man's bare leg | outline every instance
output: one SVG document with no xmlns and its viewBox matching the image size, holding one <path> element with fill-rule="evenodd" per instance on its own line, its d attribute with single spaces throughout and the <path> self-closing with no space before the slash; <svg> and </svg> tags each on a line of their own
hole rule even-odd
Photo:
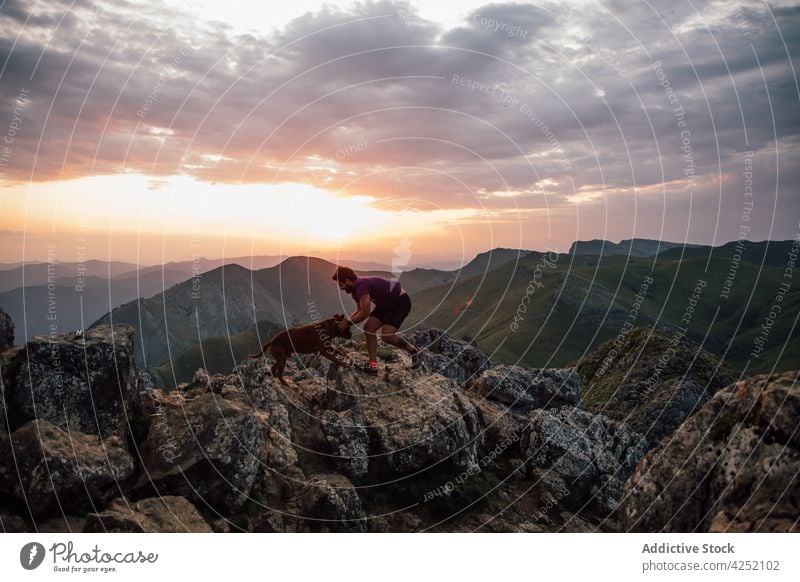
<svg viewBox="0 0 800 582">
<path fill-rule="evenodd" d="M 370 361 L 377 361 L 377 348 L 378 338 L 376 333 L 381 327 L 383 325 L 381 321 L 371 315 L 366 321 L 363 327 L 365 333 L 367 346 L 368 356 Z"/>
<path fill-rule="evenodd" d="M 420 350 L 415 346 L 403 338 L 401 335 L 397 334 L 397 328 L 394 326 L 386 324 L 388 325 L 383 325 L 380 336 L 383 341 L 396 347 L 403 349 L 409 353 L 413 354 Z"/>
</svg>

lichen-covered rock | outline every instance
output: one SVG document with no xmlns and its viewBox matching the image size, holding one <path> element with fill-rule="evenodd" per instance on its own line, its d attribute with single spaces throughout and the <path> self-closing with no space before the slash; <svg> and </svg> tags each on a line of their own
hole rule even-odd
<svg viewBox="0 0 800 582">
<path fill-rule="evenodd" d="M 8 315 L 0 307 L 0 352 L 2 352 L 14 345 L 15 332 L 14 331 L 15 327 L 14 323 Z"/>
<path fill-rule="evenodd" d="M 344 531 L 357 532 L 365 532 L 367 528 L 367 519 L 357 492 L 346 477 L 334 474 L 326 475 L 313 475 L 309 481 L 301 486 L 297 501 L 301 520 L 305 527 L 312 531 L 321 531 L 340 532 Z"/>
<path fill-rule="evenodd" d="M 628 333 L 605 342 L 581 359 L 578 368 L 583 386 L 583 403 L 587 410 L 625 423 L 646 438 L 650 446 L 671 433 L 687 418 L 706 403 L 714 393 L 736 379 L 731 371 L 712 354 L 704 350 L 683 336 L 669 331 L 642 327 L 633 329 Z"/>
<path fill-rule="evenodd" d="M 241 507 L 249 498 L 252 487 L 260 477 L 263 463 L 279 468 L 296 462 L 296 454 L 289 444 L 288 435 L 273 435 L 279 429 L 271 423 L 271 416 L 246 402 L 241 392 L 232 390 L 221 396 L 209 392 L 192 399 L 185 399 L 180 395 L 164 395 L 157 391 L 151 394 L 145 411 L 151 418 L 146 439 L 139 449 L 144 469 L 136 485 L 138 489 L 154 487 L 161 494 L 181 495 L 196 504 L 209 505 L 219 511 L 233 511 Z"/>
<path fill-rule="evenodd" d="M 36 527 L 37 533 L 78 533 L 83 532 L 84 526 L 86 522 L 86 517 L 81 515 L 65 515 L 63 516 L 54 517 L 44 520 L 40 520 L 36 522 Z"/>
<path fill-rule="evenodd" d="M 210 375 L 204 368 L 200 368 L 195 371 L 191 384 L 194 385 L 205 385 L 210 383 Z"/>
<path fill-rule="evenodd" d="M 483 455 L 499 448 L 504 452 L 519 458 L 519 445 L 521 438 L 526 432 L 530 423 L 530 417 L 522 413 L 498 403 L 472 394 L 468 392 L 467 394 L 479 415 L 479 424 L 481 428 L 481 439 L 483 443 L 479 454 Z"/>
<path fill-rule="evenodd" d="M 486 354 L 470 342 L 453 338 L 442 330 L 420 326 L 406 337 L 411 343 L 424 350 L 424 360 L 426 368 L 432 372 L 438 373 L 454 381 L 459 386 L 466 388 L 472 384 L 481 372 L 492 367 L 492 363 Z"/>
<path fill-rule="evenodd" d="M 25 521 L 19 516 L 0 512 L 0 532 L 5 533 L 25 533 L 29 531 L 29 529 Z"/>
<path fill-rule="evenodd" d="M 796 527 L 799 399 L 789 376 L 771 380 L 764 391 L 748 384 L 717 403 L 721 392 L 674 433 L 679 447 L 645 459 L 622 509 L 615 512 L 624 482 L 644 454 L 647 443 L 628 426 L 580 408 L 581 384 L 574 369 L 539 370 L 493 365 L 477 348 L 437 330 L 421 330 L 415 340 L 430 351 L 427 365 L 411 371 L 408 353 L 393 349 L 381 357 L 378 377 L 334 365 L 316 353 L 291 358 L 286 368 L 287 387 L 271 379 L 268 360 L 245 359 L 226 375 L 198 370 L 192 381 L 169 393 L 154 388 L 132 394 L 141 384 L 130 354 L 131 334 L 101 327 L 90 331 L 85 340 L 93 365 L 82 368 L 84 341 L 69 335 L 40 339 L 0 352 L 0 524 L 7 530 L 40 531 L 213 531 L 296 532 L 319 531 L 617 531 L 623 521 L 627 529 L 664 530 L 663 519 L 676 513 L 675 528 L 739 531 L 783 531 Z M 665 366 L 658 390 L 636 396 L 633 416 L 637 421 L 670 429 L 670 422 L 689 414 L 709 389 L 700 372 L 684 379 L 674 377 L 678 368 Z M 357 366 L 367 359 L 356 341 L 335 342 Z M 38 386 L 26 400 L 28 373 L 59 393 Z M 35 406 L 46 418 L 23 424 Z M 86 425 L 94 426 L 91 436 L 74 430 Z M 104 391 L 112 379 L 117 399 Z M 60 419 L 71 433 L 53 424 Z M 118 377 L 128 391 L 119 393 Z M 11 432 L 2 423 L 8 414 Z"/>
<path fill-rule="evenodd" d="M 111 533 L 149 533 L 153 532 L 170 533 L 211 533 L 211 528 L 191 503 L 183 497 L 166 495 L 160 497 L 148 498 L 132 502 L 123 497 L 115 499 L 102 511 L 88 514 L 83 530 L 84 532 Z"/>
<path fill-rule="evenodd" d="M 45 420 L 34 420 L 9 435 L 0 435 L 0 491 L 21 503 L 27 505 L 36 517 L 45 517 L 71 510 L 84 510 L 103 505 L 112 498 L 119 495 L 122 484 L 134 472 L 134 462 L 120 438 L 112 435 L 101 441 L 98 437 L 73 431 L 67 432 Z"/>
<path fill-rule="evenodd" d="M 370 447 L 369 436 L 364 419 L 351 409 L 339 412 L 329 410 L 322 413 L 322 419 L 325 436 L 335 463 L 345 474 L 355 479 L 360 479 L 366 475 L 369 467 L 369 451 Z"/>
<path fill-rule="evenodd" d="M 35 336 L 6 363 L 8 370 L 3 373 L 7 407 L 12 430 L 34 419 L 46 420 L 66 430 L 98 435 L 102 437 L 114 435 L 124 438 L 127 424 L 126 417 L 139 395 L 140 377 L 133 359 L 134 330 L 128 325 L 113 327 L 103 326 L 87 331 L 80 338 L 73 333 L 54 336 Z"/>
<path fill-rule="evenodd" d="M 800 432 L 797 427 L 800 416 L 800 388 L 797 384 L 798 372 L 788 372 L 772 376 L 761 375 L 734 383 L 715 394 L 708 403 L 681 425 L 669 438 L 649 452 L 627 482 L 619 511 L 624 531 L 669 532 L 715 531 L 742 532 L 774 532 L 797 531 L 800 512 Z"/>
<path fill-rule="evenodd" d="M 303 407 L 303 397 L 273 382 L 262 362 L 247 359 L 227 376 L 215 375 L 210 378 L 210 385 L 219 384 L 218 394 L 204 385 L 185 392 L 164 393 L 160 390 L 150 390 L 142 397 L 136 424 L 141 443 L 140 450 L 145 468 L 151 468 L 152 483 L 144 471 L 136 486 L 140 492 L 158 487 L 158 494 L 170 493 L 184 496 L 199 507 L 213 506 L 223 515 L 228 517 L 241 511 L 246 503 L 267 504 L 279 503 L 292 495 L 291 486 L 305 477 L 298 466 L 298 456 L 293 439 L 289 406 Z M 180 471 L 196 480 L 189 484 Z"/>
<path fill-rule="evenodd" d="M 328 390 L 329 402 L 335 403 L 331 409 L 349 412 L 336 418 L 326 416 L 323 428 L 328 443 L 335 455 L 343 456 L 356 469 L 350 473 L 354 477 L 370 472 L 376 476 L 395 477 L 441 465 L 464 468 L 476 465 L 481 436 L 478 413 L 472 403 L 452 381 L 437 373 L 427 375 L 424 381 L 416 380 L 416 372 L 402 365 L 384 367 L 378 377 L 370 377 L 351 369 L 338 370 L 333 383 Z M 350 354 L 358 362 L 359 354 Z"/>
<path fill-rule="evenodd" d="M 542 408 L 557 408 L 563 406 L 580 406 L 580 377 L 574 368 L 556 369 L 534 369 L 515 366 L 499 365 L 481 373 L 469 391 L 473 394 L 501 403 L 508 407 L 524 412 Z"/>
<path fill-rule="evenodd" d="M 625 482 L 645 453 L 647 444 L 642 437 L 623 424 L 616 423 L 601 415 L 595 415 L 573 407 L 565 407 L 554 410 L 536 410 L 531 415 L 530 429 L 523 438 L 522 447 L 531 471 L 536 468 L 552 470 L 563 480 L 569 492 L 566 501 L 571 508 L 577 511 L 587 506 L 606 512 L 615 510 Z"/>
</svg>

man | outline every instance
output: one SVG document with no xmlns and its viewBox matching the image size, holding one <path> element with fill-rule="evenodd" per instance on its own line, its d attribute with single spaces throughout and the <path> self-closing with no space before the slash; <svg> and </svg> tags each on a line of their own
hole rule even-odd
<svg viewBox="0 0 800 582">
<path fill-rule="evenodd" d="M 340 328 L 366 320 L 363 327 L 365 334 L 369 361 L 361 369 L 366 373 L 373 376 L 378 374 L 377 355 L 377 346 L 378 334 L 384 342 L 407 351 L 412 357 L 411 369 L 416 368 L 421 364 L 422 350 L 407 341 L 396 332 L 410 311 L 412 304 L 407 293 L 402 290 L 399 281 L 378 277 L 358 277 L 351 268 L 339 266 L 332 278 L 338 285 L 341 291 L 350 293 L 357 305 L 356 310 L 347 318 L 337 324 Z M 370 313 L 371 303 L 375 303 L 375 307 Z"/>
</svg>

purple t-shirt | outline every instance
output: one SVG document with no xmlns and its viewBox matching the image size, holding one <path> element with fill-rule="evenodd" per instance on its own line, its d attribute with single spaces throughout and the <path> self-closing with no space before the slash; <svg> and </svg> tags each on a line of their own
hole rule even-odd
<svg viewBox="0 0 800 582">
<path fill-rule="evenodd" d="M 394 303 L 401 294 L 401 286 L 399 281 L 395 279 L 391 280 L 381 277 L 374 276 L 372 277 L 357 277 L 355 284 L 355 290 L 351 294 L 357 304 L 363 295 L 368 293 L 372 302 L 378 307 L 387 307 Z"/>
</svg>

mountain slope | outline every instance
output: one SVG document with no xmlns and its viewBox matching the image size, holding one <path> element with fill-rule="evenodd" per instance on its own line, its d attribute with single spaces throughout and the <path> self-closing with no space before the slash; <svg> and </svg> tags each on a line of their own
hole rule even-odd
<svg viewBox="0 0 800 582">
<path fill-rule="evenodd" d="M 331 278 L 337 266 L 323 259 L 304 257 L 290 257 L 274 267 L 253 271 L 236 264 L 228 264 L 182 282 L 150 298 L 131 301 L 97 319 L 91 326 L 122 323 L 129 324 L 139 331 L 136 352 L 137 363 L 161 378 L 157 368 L 178 357 L 187 349 L 209 338 L 235 336 L 253 325 L 255 321 L 268 320 L 284 327 L 310 322 L 313 312 L 325 317 L 337 313 L 351 313 L 355 306 L 350 295 L 341 292 Z M 481 272 L 519 253 L 508 249 L 500 249 L 479 256 L 466 267 L 469 273 Z M 359 275 L 375 275 L 391 277 L 389 272 L 357 271 Z"/>
<path fill-rule="evenodd" d="M 209 374 L 227 373 L 248 355 L 256 352 L 275 334 L 285 327 L 268 321 L 263 321 L 238 334 L 224 337 L 210 337 L 186 349 L 180 354 L 155 369 L 157 377 L 153 379 L 154 385 L 173 390 L 180 383 L 192 381 L 196 369 L 204 368 Z"/>
<path fill-rule="evenodd" d="M 0 293 L 0 304 L 14 320 L 20 322 L 18 332 L 20 343 L 35 335 L 50 333 L 53 323 L 62 331 L 79 329 L 92 323 L 112 309 L 140 297 L 149 297 L 186 279 L 186 274 L 179 271 L 150 270 L 127 272 L 110 279 L 87 275 L 78 287 L 75 276 L 56 278 L 54 289 L 45 285 L 32 285 Z M 49 310 L 52 304 L 54 311 Z"/>
<path fill-rule="evenodd" d="M 97 260 L 88 260 L 83 263 L 40 263 L 27 264 L 0 271 L 0 293 L 27 286 L 46 285 L 56 279 L 63 278 L 72 278 L 72 284 L 76 283 L 78 275 L 97 277 L 103 279 L 113 278 L 126 273 L 134 272 L 137 268 L 136 264 L 117 261 L 113 262 L 108 262 Z"/>
<path fill-rule="evenodd" d="M 91 327 L 111 323 L 126 323 L 137 329 L 136 355 L 137 363 L 144 368 L 154 369 L 180 354 L 189 347 L 211 337 L 225 337 L 243 332 L 257 321 L 268 320 L 285 327 L 310 321 L 312 313 L 317 312 L 323 316 L 352 311 L 354 304 L 351 297 L 341 292 L 331 278 L 336 266 L 321 259 L 302 257 L 292 257 L 271 268 L 253 271 L 235 264 L 226 265 L 180 283 L 165 291 L 147 299 L 140 299 L 127 303 L 98 319 Z"/>
<path fill-rule="evenodd" d="M 529 251 L 514 249 L 498 248 L 479 254 L 460 269 L 447 271 L 443 270 L 426 268 L 416 268 L 402 273 L 399 279 L 404 289 L 411 294 L 429 288 L 480 275 L 490 272 L 511 261 L 516 261 L 527 255 Z"/>
<path fill-rule="evenodd" d="M 800 308 L 800 289 L 791 289 L 781 296 L 782 309 L 774 318 L 769 317 L 784 279 L 784 268 L 741 261 L 729 293 L 722 295 L 731 267 L 730 257 L 716 251 L 709 262 L 707 250 L 682 259 L 664 253 L 655 258 L 646 257 L 547 255 L 532 253 L 521 260 L 516 270 L 509 263 L 492 272 L 482 283 L 479 276 L 416 293 L 407 326 L 418 323 L 440 327 L 457 336 L 471 336 L 498 361 L 536 366 L 559 366 L 574 362 L 604 341 L 621 333 L 625 326 L 657 325 L 669 329 L 686 328 L 686 336 L 739 370 L 746 369 L 748 373 L 796 368 L 800 363 L 800 352 L 796 348 L 800 332 L 794 325 L 795 315 Z M 763 353 L 750 355 L 763 337 L 765 320 L 770 324 Z M 752 242 L 754 255 L 764 250 Z M 644 299 L 636 300 L 642 290 Z"/>
</svg>

